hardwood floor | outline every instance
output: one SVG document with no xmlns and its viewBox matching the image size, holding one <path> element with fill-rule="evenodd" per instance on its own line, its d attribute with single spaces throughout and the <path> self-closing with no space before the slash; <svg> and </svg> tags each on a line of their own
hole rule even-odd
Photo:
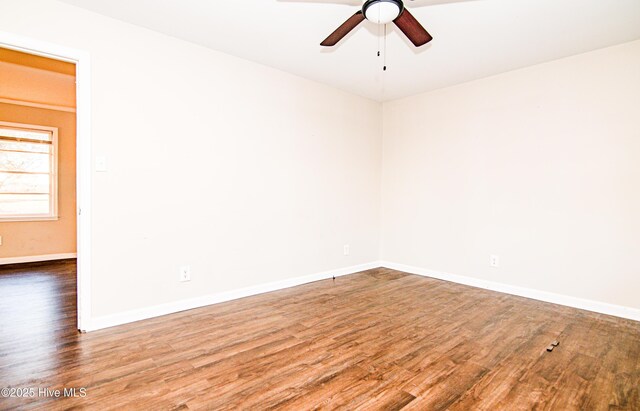
<svg viewBox="0 0 640 411">
<path fill-rule="evenodd" d="M 0 398 L 0 409 L 66 409 L 75 407 L 91 409 L 272 409 L 491 410 L 547 409 L 554 410 L 640 410 L 640 323 L 383 269 L 374 270 L 270 293 L 86 334 L 75 332 L 75 262 L 66 261 L 0 268 L 0 388 L 86 388 L 85 398 Z M 549 353 L 545 348 L 555 339 L 561 344 Z"/>
</svg>

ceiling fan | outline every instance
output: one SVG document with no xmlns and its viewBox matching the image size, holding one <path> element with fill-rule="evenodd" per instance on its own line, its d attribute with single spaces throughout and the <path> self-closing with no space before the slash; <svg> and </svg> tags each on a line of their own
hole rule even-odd
<svg viewBox="0 0 640 411">
<path fill-rule="evenodd" d="M 386 24 L 392 22 L 399 28 L 416 47 L 420 47 L 432 40 L 432 37 L 405 7 L 402 0 L 365 0 L 361 10 L 358 11 L 348 19 L 321 43 L 321 46 L 330 47 L 335 45 L 358 25 L 366 19 L 376 24 Z"/>
</svg>

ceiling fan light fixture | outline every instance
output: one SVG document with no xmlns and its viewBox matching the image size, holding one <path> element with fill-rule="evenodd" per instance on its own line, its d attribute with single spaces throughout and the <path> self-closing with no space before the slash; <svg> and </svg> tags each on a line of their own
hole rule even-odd
<svg viewBox="0 0 640 411">
<path fill-rule="evenodd" d="M 401 0 L 368 0 L 364 3 L 362 11 L 368 21 L 378 24 L 386 24 L 391 22 L 398 18 L 404 9 L 404 6 Z"/>
</svg>

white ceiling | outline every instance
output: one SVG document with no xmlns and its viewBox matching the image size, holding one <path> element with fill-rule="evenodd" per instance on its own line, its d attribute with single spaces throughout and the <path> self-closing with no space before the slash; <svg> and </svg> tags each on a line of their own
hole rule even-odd
<svg viewBox="0 0 640 411">
<path fill-rule="evenodd" d="M 270 66 L 380 101 L 389 100 L 455 84 L 640 38 L 640 0 L 427 0 L 405 1 L 407 7 L 435 38 L 431 43 L 417 49 L 396 29 L 389 26 L 390 32 L 387 37 L 387 72 L 382 71 L 382 58 L 376 56 L 379 41 L 378 26 L 366 20 L 333 49 L 320 48 L 319 43 L 359 8 L 357 0 L 62 0 L 68 3 L 240 57 Z"/>
</svg>

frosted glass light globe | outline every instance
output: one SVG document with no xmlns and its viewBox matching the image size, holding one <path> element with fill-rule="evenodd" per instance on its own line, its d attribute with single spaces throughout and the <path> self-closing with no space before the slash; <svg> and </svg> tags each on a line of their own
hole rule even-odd
<svg viewBox="0 0 640 411">
<path fill-rule="evenodd" d="M 400 7 L 396 2 L 380 0 L 381 1 L 373 2 L 368 5 L 365 11 L 365 16 L 368 20 L 378 24 L 386 24 L 391 22 L 396 19 L 399 15 L 401 11 Z"/>
</svg>

